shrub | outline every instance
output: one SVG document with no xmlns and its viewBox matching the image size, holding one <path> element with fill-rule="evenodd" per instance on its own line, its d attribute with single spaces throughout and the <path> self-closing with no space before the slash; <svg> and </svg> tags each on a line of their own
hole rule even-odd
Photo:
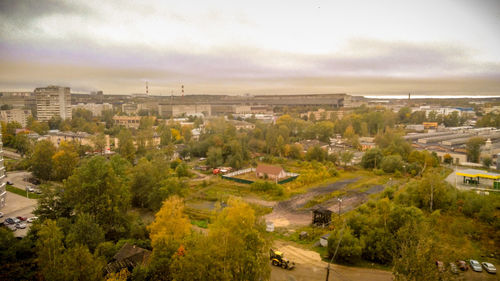
<svg viewBox="0 0 500 281">
<path fill-rule="evenodd" d="M 275 195 L 279 196 L 283 195 L 283 187 L 280 185 L 267 181 L 257 181 L 251 184 L 251 190 L 254 191 L 270 192 Z"/>
</svg>

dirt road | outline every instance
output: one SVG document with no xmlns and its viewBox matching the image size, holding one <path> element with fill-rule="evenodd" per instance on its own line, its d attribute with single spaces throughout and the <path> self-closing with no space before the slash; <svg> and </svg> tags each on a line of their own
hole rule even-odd
<svg viewBox="0 0 500 281">
<path fill-rule="evenodd" d="M 276 240 L 273 246 L 284 253 L 285 257 L 294 262 L 295 262 L 296 266 L 293 270 L 287 270 L 277 267 L 272 266 L 271 277 L 271 281 L 287 281 L 291 280 L 298 281 L 324 281 L 326 277 L 326 269 L 329 263 L 322 261 L 319 254 L 313 251 L 302 249 L 287 242 Z M 350 267 L 332 264 L 330 266 L 330 280 L 360 280 L 383 281 L 388 281 L 392 280 L 392 272 L 375 269 Z"/>
<path fill-rule="evenodd" d="M 290 227 L 307 225 L 311 223 L 311 211 L 316 208 L 323 207 L 328 209 L 336 213 L 344 213 L 349 211 L 366 202 L 368 195 L 382 191 L 384 187 L 380 185 L 374 186 L 363 192 L 356 190 L 348 190 L 342 197 L 341 204 L 337 198 L 333 198 L 309 208 L 304 208 L 308 202 L 316 197 L 328 194 L 335 191 L 343 189 L 348 185 L 357 182 L 360 178 L 355 178 L 338 181 L 325 186 L 314 188 L 303 194 L 297 195 L 288 200 L 276 203 L 273 207 L 273 212 L 265 216 L 266 221 L 273 222 L 275 227 Z"/>
</svg>

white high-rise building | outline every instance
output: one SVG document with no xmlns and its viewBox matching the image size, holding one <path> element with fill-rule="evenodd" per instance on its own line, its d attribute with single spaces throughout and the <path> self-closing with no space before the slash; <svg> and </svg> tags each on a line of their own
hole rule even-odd
<svg viewBox="0 0 500 281">
<path fill-rule="evenodd" d="M 4 207 L 6 203 L 6 184 L 5 180 L 6 176 L 6 172 L 4 164 L 3 153 L 3 144 L 1 141 L 1 131 L 0 134 L 0 209 Z"/>
<path fill-rule="evenodd" d="M 62 119 L 71 119 L 72 115 L 70 87 L 51 86 L 43 88 L 36 88 L 34 92 L 35 93 L 37 113 L 37 119 L 40 121 L 46 121 L 50 120 L 54 116 L 58 116 Z"/>
</svg>

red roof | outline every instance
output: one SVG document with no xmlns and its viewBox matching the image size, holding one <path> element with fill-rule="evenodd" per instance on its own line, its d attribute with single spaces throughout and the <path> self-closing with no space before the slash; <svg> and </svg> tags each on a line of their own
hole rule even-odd
<svg viewBox="0 0 500 281">
<path fill-rule="evenodd" d="M 256 169 L 256 173 L 268 174 L 269 175 L 278 175 L 283 171 L 284 171 L 282 167 L 278 166 L 273 166 L 269 165 L 259 164 Z"/>
</svg>

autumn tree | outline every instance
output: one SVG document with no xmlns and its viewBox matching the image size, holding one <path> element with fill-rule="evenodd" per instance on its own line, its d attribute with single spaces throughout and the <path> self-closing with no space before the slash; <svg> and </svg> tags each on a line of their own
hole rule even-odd
<svg viewBox="0 0 500 281">
<path fill-rule="evenodd" d="M 160 210 L 156 213 L 154 221 L 147 227 L 150 232 L 151 244 L 153 248 L 153 253 L 151 261 L 150 268 L 153 280 L 171 280 L 170 266 L 172 262 L 172 256 L 179 248 L 184 238 L 190 233 L 191 225 L 189 220 L 186 215 L 183 214 L 184 206 L 183 200 L 176 196 L 173 196 L 164 201 L 163 205 Z"/>
<path fill-rule="evenodd" d="M 78 164 L 79 160 L 79 156 L 76 151 L 75 146 L 66 142 L 62 141 L 59 146 L 58 150 L 52 157 L 53 168 L 52 173 L 52 178 L 56 180 L 62 180 L 67 178 L 71 175 Z"/>
</svg>

